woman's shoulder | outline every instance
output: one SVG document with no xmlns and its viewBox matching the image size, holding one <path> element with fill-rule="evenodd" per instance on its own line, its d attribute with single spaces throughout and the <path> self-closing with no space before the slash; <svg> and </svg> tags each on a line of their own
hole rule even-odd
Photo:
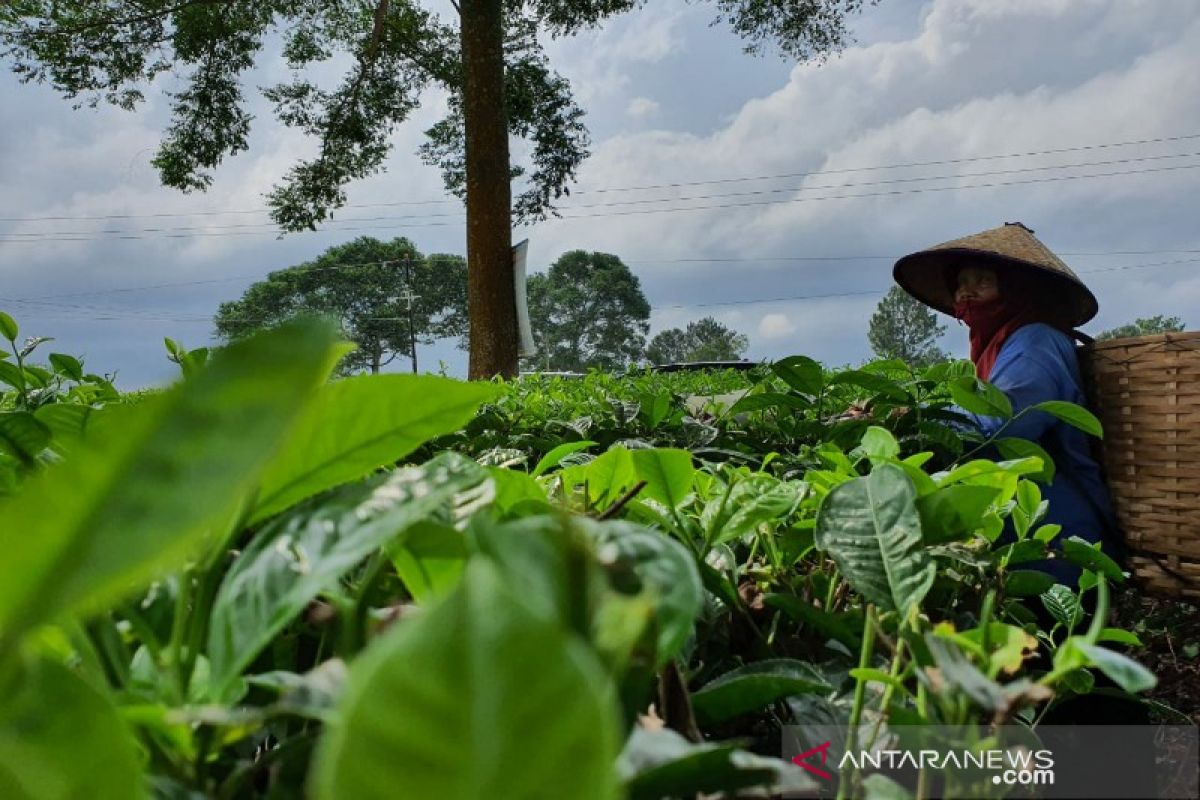
<svg viewBox="0 0 1200 800">
<path fill-rule="evenodd" d="M 1065 346 L 1069 349 L 1073 346 L 1071 338 L 1061 330 L 1045 323 L 1035 322 L 1023 326 L 1018 329 L 1009 337 L 1009 341 L 1023 342 L 1028 344 L 1037 343 L 1043 343 L 1057 347 Z"/>
<path fill-rule="evenodd" d="M 1000 360 L 1015 363 L 1035 364 L 1052 374 L 1063 374 L 1064 370 L 1073 376 L 1077 370 L 1075 349 L 1071 339 L 1066 333 L 1050 325 L 1043 323 L 1031 323 L 1016 330 L 1003 345 Z"/>
</svg>

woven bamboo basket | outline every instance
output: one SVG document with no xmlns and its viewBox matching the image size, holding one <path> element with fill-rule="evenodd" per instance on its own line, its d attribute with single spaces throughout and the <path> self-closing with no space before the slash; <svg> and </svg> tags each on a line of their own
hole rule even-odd
<svg viewBox="0 0 1200 800">
<path fill-rule="evenodd" d="M 1101 341 L 1084 347 L 1081 360 L 1093 406 L 1104 427 L 1103 451 L 1108 481 L 1129 551 L 1129 566 L 1136 581 L 1149 593 L 1192 600 L 1200 599 L 1200 331 Z"/>
</svg>

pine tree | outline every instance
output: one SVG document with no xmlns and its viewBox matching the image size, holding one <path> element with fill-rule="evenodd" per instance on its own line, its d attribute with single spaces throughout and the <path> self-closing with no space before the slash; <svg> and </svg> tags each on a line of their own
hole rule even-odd
<svg viewBox="0 0 1200 800">
<path fill-rule="evenodd" d="M 897 358 L 912 366 L 925 366 L 948 358 L 948 354 L 936 346 L 936 341 L 946 332 L 946 326 L 938 324 L 936 313 L 895 285 L 880 302 L 870 321 L 868 338 L 873 351 L 882 358 Z"/>
</svg>

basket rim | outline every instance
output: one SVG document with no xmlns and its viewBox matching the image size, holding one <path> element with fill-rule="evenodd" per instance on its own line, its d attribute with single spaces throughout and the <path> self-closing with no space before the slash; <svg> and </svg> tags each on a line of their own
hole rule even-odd
<svg viewBox="0 0 1200 800">
<path fill-rule="evenodd" d="M 1179 332 L 1147 335 L 1135 337 L 1129 337 L 1090 342 L 1087 346 L 1089 350 L 1101 350 L 1140 345 L 1144 345 L 1176 341 L 1190 341 L 1200 339 L 1200 331 Z"/>
</svg>

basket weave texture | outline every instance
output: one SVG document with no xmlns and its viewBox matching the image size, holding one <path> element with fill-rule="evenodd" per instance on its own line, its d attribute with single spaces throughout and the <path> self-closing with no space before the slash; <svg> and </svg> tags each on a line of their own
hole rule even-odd
<svg viewBox="0 0 1200 800">
<path fill-rule="evenodd" d="M 1200 331 L 1095 342 L 1083 349 L 1081 362 L 1088 380 L 1091 402 L 1106 431 L 1103 446 L 1108 481 L 1130 553 L 1129 565 L 1137 582 L 1148 592 L 1171 597 L 1200 599 Z"/>
</svg>

